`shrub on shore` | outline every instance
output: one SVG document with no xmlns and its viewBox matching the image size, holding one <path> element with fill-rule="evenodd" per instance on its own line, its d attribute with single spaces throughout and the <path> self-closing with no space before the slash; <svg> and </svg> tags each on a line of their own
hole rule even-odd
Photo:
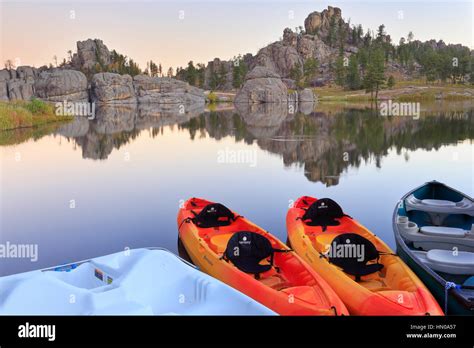
<svg viewBox="0 0 474 348">
<path fill-rule="evenodd" d="M 54 122 L 67 121 L 73 118 L 69 116 L 59 116 L 55 114 L 54 106 L 38 99 L 33 99 L 29 101 L 0 102 L 0 131 L 28 127 L 34 127 L 43 124 Z"/>
<path fill-rule="evenodd" d="M 207 96 L 208 100 L 210 104 L 213 104 L 218 102 L 218 97 L 215 93 L 211 91 Z"/>
</svg>

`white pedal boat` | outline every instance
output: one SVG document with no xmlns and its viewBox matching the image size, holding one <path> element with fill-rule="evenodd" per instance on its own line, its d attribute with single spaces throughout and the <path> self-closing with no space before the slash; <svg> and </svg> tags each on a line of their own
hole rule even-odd
<svg viewBox="0 0 474 348">
<path fill-rule="evenodd" d="M 0 277 L 0 315 L 275 315 L 275 313 L 252 299 L 221 282 L 201 272 L 192 265 L 167 250 L 156 248 L 123 251 L 113 254 L 63 266 Z"/>
</svg>

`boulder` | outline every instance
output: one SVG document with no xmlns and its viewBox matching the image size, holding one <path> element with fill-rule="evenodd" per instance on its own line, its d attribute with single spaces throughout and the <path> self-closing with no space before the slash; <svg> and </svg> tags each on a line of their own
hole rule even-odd
<svg viewBox="0 0 474 348">
<path fill-rule="evenodd" d="M 306 88 L 301 91 L 299 91 L 298 96 L 298 102 L 313 102 L 315 101 L 315 97 L 312 89 L 308 88 Z"/>
<path fill-rule="evenodd" d="M 21 79 L 29 79 L 27 78 L 35 79 L 37 76 L 37 69 L 29 66 L 21 66 L 16 69 L 16 71 L 17 77 Z"/>
<path fill-rule="evenodd" d="M 191 86 L 187 83 L 176 79 L 161 77 L 151 77 L 147 75 L 138 75 L 133 78 L 133 83 L 138 101 L 140 103 L 176 104 L 186 105 L 195 104 L 205 105 L 205 98 L 204 91 L 198 88 Z"/>
<path fill-rule="evenodd" d="M 129 75 L 122 75 L 114 73 L 98 73 L 93 75 L 91 86 L 91 98 L 93 102 L 108 104 L 136 104 L 137 100 L 133 83 L 133 78 Z"/>
<path fill-rule="evenodd" d="M 8 91 L 7 82 L 5 81 L 0 80 L 0 101 L 8 101 L 9 99 L 8 95 Z"/>
<path fill-rule="evenodd" d="M 40 72 L 34 84 L 35 95 L 40 98 L 49 101 L 55 101 L 57 102 L 66 100 L 69 101 L 87 101 L 88 99 L 87 80 L 85 75 L 79 71 L 64 69 L 51 69 L 49 70 L 45 70 Z"/>
<path fill-rule="evenodd" d="M 5 69 L 1 69 L 0 72 L 0 81 L 5 81 L 11 79 L 11 72 L 9 70 Z"/>
<path fill-rule="evenodd" d="M 284 78 L 283 77 L 282 82 L 285 84 L 288 89 L 292 89 L 295 90 L 297 88 L 295 80 L 286 78 Z"/>
<path fill-rule="evenodd" d="M 11 79 L 6 82 L 7 95 L 10 100 L 30 100 L 34 95 L 34 81 L 31 77 L 27 79 Z M 0 96 L 2 93 L 2 89 L 0 86 Z M 4 97 L 1 98 L 5 101 Z"/>
<path fill-rule="evenodd" d="M 73 55 L 72 61 L 72 65 L 77 69 L 84 70 L 89 70 L 93 69 L 96 64 L 100 64 L 105 66 L 111 63 L 111 54 L 107 47 L 102 40 L 96 39 L 90 39 L 83 41 L 77 41 L 77 53 Z"/>
<path fill-rule="evenodd" d="M 282 81 L 279 75 L 265 67 L 257 66 L 250 72 L 246 76 L 244 85 L 237 94 L 234 100 L 235 103 L 244 103 L 248 104 L 257 103 L 286 103 L 288 99 L 287 97 L 288 91 L 287 87 Z"/>
<path fill-rule="evenodd" d="M 303 60 L 295 47 L 285 45 L 281 42 L 276 42 L 261 49 L 257 54 L 255 59 L 256 65 L 265 67 L 283 77 L 289 77 L 291 71 L 297 64 L 302 67 L 303 65 Z"/>
</svg>

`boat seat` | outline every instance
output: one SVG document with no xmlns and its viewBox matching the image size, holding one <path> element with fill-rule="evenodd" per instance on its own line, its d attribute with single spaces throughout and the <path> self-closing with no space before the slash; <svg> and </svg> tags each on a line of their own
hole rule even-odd
<svg viewBox="0 0 474 348">
<path fill-rule="evenodd" d="M 407 211 L 415 210 L 422 211 L 429 213 L 433 213 L 444 214 L 448 215 L 451 214 L 464 214 L 474 216 L 474 203 L 466 198 L 465 197 L 461 200 L 457 202 L 447 200 L 437 199 L 419 199 L 414 196 L 414 194 L 412 194 L 405 199 L 405 207 Z"/>
<path fill-rule="evenodd" d="M 454 237 L 461 238 L 465 237 L 467 231 L 460 228 L 459 228 L 440 226 L 424 226 L 420 228 L 420 232 L 426 235 L 444 237 Z"/>
<path fill-rule="evenodd" d="M 449 250 L 444 250 L 434 249 L 427 252 L 426 258 L 429 262 L 431 266 L 434 270 L 450 274 L 474 274 L 474 253 L 470 252 L 459 251 L 456 254 Z"/>
<path fill-rule="evenodd" d="M 442 207 L 455 207 L 456 205 L 456 203 L 452 201 L 435 199 L 425 199 L 421 200 L 421 203 L 426 205 Z"/>
</svg>

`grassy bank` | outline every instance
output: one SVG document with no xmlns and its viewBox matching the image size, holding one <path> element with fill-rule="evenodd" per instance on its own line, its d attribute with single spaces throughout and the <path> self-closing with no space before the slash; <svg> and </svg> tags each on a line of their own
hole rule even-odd
<svg viewBox="0 0 474 348">
<path fill-rule="evenodd" d="M 472 100 L 474 97 L 474 87 L 465 85 L 441 84 L 427 84 L 420 81 L 401 81 L 394 87 L 390 89 L 383 89 L 379 91 L 379 100 L 390 99 L 400 101 L 426 101 L 445 100 L 449 101 L 466 100 Z M 337 86 L 329 86 L 314 89 L 320 101 L 329 101 L 334 102 L 338 101 L 355 102 L 370 102 L 371 98 L 370 93 L 365 93 L 365 90 L 354 90 L 356 91 L 346 90 Z"/>
<path fill-rule="evenodd" d="M 71 120 L 74 117 L 66 116 L 56 116 L 53 105 L 44 102 L 38 99 L 34 99 L 30 101 L 0 102 L 0 131 L 4 131 L 21 128 L 35 127 L 54 122 L 63 122 Z"/>
</svg>

